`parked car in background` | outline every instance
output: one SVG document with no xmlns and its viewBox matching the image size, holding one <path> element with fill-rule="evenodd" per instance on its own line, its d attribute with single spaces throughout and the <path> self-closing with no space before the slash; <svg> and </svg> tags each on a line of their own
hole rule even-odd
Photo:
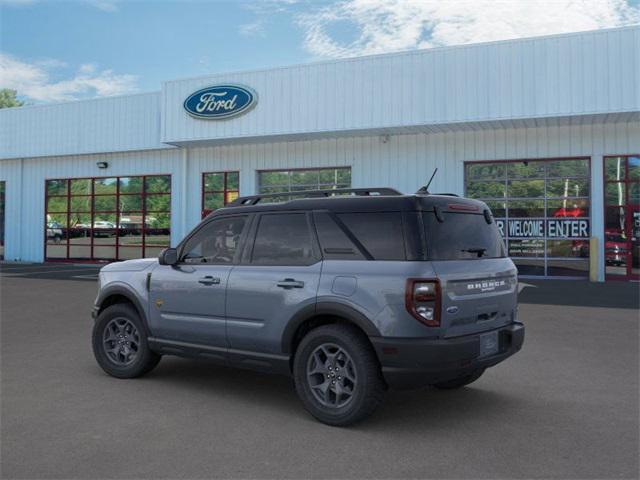
<svg viewBox="0 0 640 480">
<path fill-rule="evenodd" d="M 47 241 L 52 241 L 55 243 L 60 243 L 64 235 L 61 225 L 58 222 L 52 221 L 47 223 L 47 229 L 46 233 L 47 237 Z"/>
<path fill-rule="evenodd" d="M 93 225 L 93 233 L 94 237 L 110 237 L 116 235 L 116 226 L 114 223 L 107 221 L 95 221 Z"/>
</svg>

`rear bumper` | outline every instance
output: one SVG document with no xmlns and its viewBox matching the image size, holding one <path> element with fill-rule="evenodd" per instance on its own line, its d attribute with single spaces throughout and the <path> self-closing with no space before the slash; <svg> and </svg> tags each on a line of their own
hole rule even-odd
<svg viewBox="0 0 640 480">
<path fill-rule="evenodd" d="M 384 378 L 391 389 L 406 389 L 417 388 L 467 375 L 473 371 L 493 366 L 509 357 L 521 349 L 524 339 L 524 326 L 520 323 L 514 323 L 498 329 L 499 346 L 498 353 L 480 359 L 480 335 L 476 334 L 450 339 L 399 339 L 379 337 L 370 338 L 380 361 Z"/>
</svg>

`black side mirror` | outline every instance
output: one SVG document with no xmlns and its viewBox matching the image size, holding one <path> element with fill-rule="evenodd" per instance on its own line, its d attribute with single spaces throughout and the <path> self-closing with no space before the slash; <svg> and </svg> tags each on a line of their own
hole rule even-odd
<svg viewBox="0 0 640 480">
<path fill-rule="evenodd" d="M 159 265 L 167 265 L 172 266 L 178 264 L 178 256 L 177 249 L 173 248 L 166 248 L 160 253 L 159 258 Z"/>
</svg>

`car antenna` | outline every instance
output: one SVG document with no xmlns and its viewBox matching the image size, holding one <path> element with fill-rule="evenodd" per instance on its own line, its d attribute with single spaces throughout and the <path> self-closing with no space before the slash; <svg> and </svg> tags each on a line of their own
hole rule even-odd
<svg viewBox="0 0 640 480">
<path fill-rule="evenodd" d="M 429 193 L 428 189 L 434 178 L 438 170 L 437 166 L 434 170 L 434 171 L 427 184 L 419 189 L 416 193 L 417 194 L 429 194 Z"/>
</svg>

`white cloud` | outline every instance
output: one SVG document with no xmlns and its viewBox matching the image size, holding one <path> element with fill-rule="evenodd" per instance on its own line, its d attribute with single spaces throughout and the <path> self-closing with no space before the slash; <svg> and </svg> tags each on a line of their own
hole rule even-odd
<svg viewBox="0 0 640 480">
<path fill-rule="evenodd" d="M 119 11 L 118 0 L 85 0 L 86 3 L 88 3 L 98 9 L 107 12 L 114 12 Z"/>
<path fill-rule="evenodd" d="M 304 47 L 316 57 L 340 57 L 381 53 L 409 49 L 472 43 L 598 29 L 640 23 L 640 6 L 632 6 L 625 0 L 458 0 L 454 1 L 432 0 L 343 0 L 298 16 L 298 22 L 304 29 Z M 346 25 L 356 38 L 348 41 L 340 40 L 338 35 L 331 32 Z"/>
<path fill-rule="evenodd" d="M 52 78 L 52 70 L 61 67 L 64 63 L 49 59 L 44 61 L 29 63 L 0 52 L 0 88 L 7 88 L 17 90 L 20 95 L 37 102 L 43 102 L 71 100 L 86 97 L 100 97 L 124 94 L 136 91 L 137 76 L 126 74 L 116 74 L 111 69 L 99 70 L 95 64 L 83 64 L 71 78 L 59 80 Z"/>
<path fill-rule="evenodd" d="M 260 36 L 264 35 L 264 29 L 265 23 L 263 19 L 259 19 L 252 22 L 240 25 L 238 29 L 239 33 L 244 36 Z"/>
</svg>

